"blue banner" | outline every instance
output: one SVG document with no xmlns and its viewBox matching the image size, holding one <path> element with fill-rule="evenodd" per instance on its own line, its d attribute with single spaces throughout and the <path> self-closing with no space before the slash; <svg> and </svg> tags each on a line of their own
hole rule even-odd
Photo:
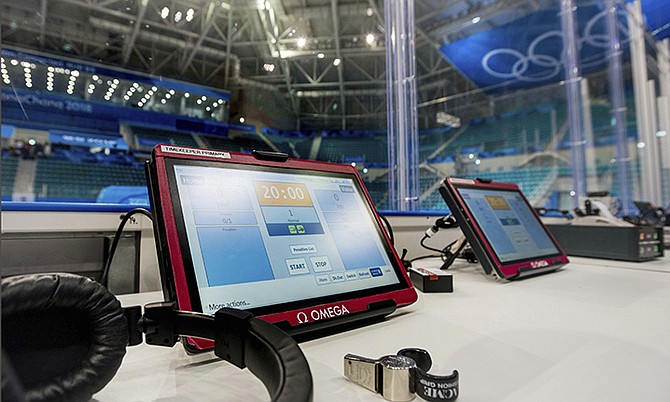
<svg viewBox="0 0 670 402">
<path fill-rule="evenodd" d="M 41 125 L 47 128 L 76 128 L 89 130 L 95 128 L 95 121 L 100 128 L 106 122 L 113 122 L 112 127 L 105 126 L 104 130 L 118 132 L 118 124 L 122 123 L 144 127 L 164 128 L 170 130 L 187 131 L 220 136 L 226 136 L 229 129 L 247 132 L 255 132 L 256 127 L 252 125 L 220 122 L 149 111 L 108 103 L 90 102 L 74 98 L 18 90 L 14 91 L 2 89 L 3 120 L 11 121 L 14 125 L 19 125 L 23 122 L 29 126 Z M 89 120 L 93 122 L 88 125 L 81 124 Z"/>
<path fill-rule="evenodd" d="M 95 134 L 61 131 L 57 130 L 49 130 L 49 141 L 52 143 L 91 147 L 101 147 L 122 150 L 127 150 L 128 148 L 127 144 L 121 136 L 116 137 L 106 136 Z"/>
<path fill-rule="evenodd" d="M 2 134 L 2 138 L 11 138 L 13 135 L 15 128 L 15 127 L 10 125 L 2 124 L 1 127 Z"/>
<path fill-rule="evenodd" d="M 641 0 L 641 6 L 646 25 L 651 33 L 657 40 L 661 40 L 670 37 L 670 5 L 667 0 Z"/>
<path fill-rule="evenodd" d="M 442 46 L 441 51 L 459 70 L 484 91 L 492 93 L 536 86 L 563 80 L 565 76 L 564 70 L 563 39 L 561 28 L 559 7 L 551 7 L 531 14 L 505 25 L 473 35 L 464 39 Z M 606 55 L 609 49 L 609 38 L 607 34 L 606 19 L 607 11 L 602 3 L 585 3 L 578 6 L 576 15 L 579 34 L 580 62 L 583 74 L 606 66 Z M 620 30 L 621 43 L 626 43 L 628 39 L 625 10 L 619 9 Z"/>
</svg>

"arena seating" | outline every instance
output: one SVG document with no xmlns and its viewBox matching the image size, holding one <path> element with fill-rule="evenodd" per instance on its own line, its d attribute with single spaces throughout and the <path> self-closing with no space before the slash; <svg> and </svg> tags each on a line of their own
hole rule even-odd
<svg viewBox="0 0 670 402">
<path fill-rule="evenodd" d="M 14 183 L 15 176 L 19 158 L 15 156 L 11 156 L 7 153 L 3 152 L 2 159 L 2 194 L 3 198 L 7 198 L 11 199 Z"/>
<path fill-rule="evenodd" d="M 183 132 L 161 129 L 145 127 L 131 126 L 132 133 L 136 137 L 137 143 L 140 147 L 150 148 L 160 143 L 168 143 L 174 145 L 197 147 L 198 145 L 194 139 L 192 134 Z"/>
<path fill-rule="evenodd" d="M 34 191 L 37 200 L 49 200 L 83 202 L 94 202 L 102 188 L 112 185 L 126 185 L 131 186 L 146 185 L 145 173 L 141 165 L 124 166 L 120 165 L 103 165 L 95 163 L 74 163 L 66 160 L 48 159 L 38 159 L 34 185 Z"/>
</svg>

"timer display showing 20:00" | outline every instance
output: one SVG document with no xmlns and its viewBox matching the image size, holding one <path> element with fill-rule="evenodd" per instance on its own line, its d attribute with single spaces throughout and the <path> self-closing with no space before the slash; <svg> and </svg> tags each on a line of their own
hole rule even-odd
<svg viewBox="0 0 670 402">
<path fill-rule="evenodd" d="M 305 185 L 300 183 L 268 182 L 255 182 L 254 185 L 257 197 L 261 205 L 281 205 L 304 206 L 313 206 Z"/>
</svg>

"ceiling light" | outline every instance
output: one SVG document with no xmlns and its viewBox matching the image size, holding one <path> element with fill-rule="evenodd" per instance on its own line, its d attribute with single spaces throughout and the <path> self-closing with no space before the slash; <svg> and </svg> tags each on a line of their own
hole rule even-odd
<svg viewBox="0 0 670 402">
<path fill-rule="evenodd" d="M 179 22 L 181 20 L 182 16 L 182 15 L 181 11 L 177 11 L 174 16 L 174 20 L 175 22 Z"/>
<path fill-rule="evenodd" d="M 202 101 L 206 101 L 207 99 L 207 97 L 206 96 L 202 96 L 201 99 Z"/>
<path fill-rule="evenodd" d="M 333 60 L 333 65 L 335 66 L 339 66 L 341 63 L 341 59 L 339 58 L 337 58 Z"/>
<path fill-rule="evenodd" d="M 318 53 L 317 56 L 317 58 L 322 59 L 326 56 L 325 55 L 324 53 Z"/>
<path fill-rule="evenodd" d="M 272 44 L 276 44 L 277 41 L 276 38 L 272 37 L 274 38 L 271 38 L 270 40 Z"/>
<path fill-rule="evenodd" d="M 155 91 L 154 92 L 158 89 L 157 88 L 156 86 L 152 86 L 151 91 Z"/>
<path fill-rule="evenodd" d="M 166 100 L 165 99 L 161 99 L 161 103 L 164 104 L 166 104 Z"/>
<path fill-rule="evenodd" d="M 11 64 L 15 66 L 18 65 L 18 61 L 16 59 L 12 59 L 10 62 Z"/>
<path fill-rule="evenodd" d="M 209 107 L 206 107 L 206 111 L 209 111 L 207 112 L 211 111 L 211 107 L 207 106 Z"/>
<path fill-rule="evenodd" d="M 475 24 L 481 21 L 481 18 L 479 17 L 475 17 L 471 20 L 473 25 L 474 24 Z"/>
<path fill-rule="evenodd" d="M 659 130 L 661 131 L 657 131 L 656 134 L 657 137 L 665 137 L 667 134 L 668 133 L 664 130 Z"/>
<path fill-rule="evenodd" d="M 371 33 L 366 35 L 366 43 L 370 45 L 375 41 L 375 37 L 373 33 L 372 35 Z"/>
<path fill-rule="evenodd" d="M 161 11 L 160 16 L 162 17 L 160 18 L 166 19 L 169 15 L 170 10 L 169 9 L 168 7 L 164 7 Z"/>
<path fill-rule="evenodd" d="M 373 9 L 370 7 L 368 7 L 366 11 L 366 15 L 369 17 L 373 15 Z"/>
<path fill-rule="evenodd" d="M 269 1 L 265 1 L 264 8 L 265 6 L 265 9 L 269 11 L 271 9 L 271 5 Z"/>
<path fill-rule="evenodd" d="M 245 122 L 245 118 L 244 117 L 240 117 L 239 119 L 240 123 L 244 123 Z"/>
<path fill-rule="evenodd" d="M 643 142 L 638 142 L 637 144 L 637 148 L 640 149 L 644 148 L 647 145 Z"/>
<path fill-rule="evenodd" d="M 71 73 L 72 76 L 77 77 L 80 75 L 79 71 L 75 70 L 74 69 Z"/>
<path fill-rule="evenodd" d="M 299 37 L 297 41 L 297 45 L 299 48 L 303 48 L 306 44 L 306 38 L 302 37 Z"/>
<path fill-rule="evenodd" d="M 185 98 L 189 98 L 190 96 L 191 95 L 187 92 L 185 92 L 184 95 Z"/>
<path fill-rule="evenodd" d="M 200 99 L 198 99 L 197 102 L 198 105 L 202 104 L 202 100 Z"/>
<path fill-rule="evenodd" d="M 230 10 L 232 8 L 230 4 L 225 2 L 222 2 L 221 5 L 222 8 L 228 10 Z"/>
</svg>

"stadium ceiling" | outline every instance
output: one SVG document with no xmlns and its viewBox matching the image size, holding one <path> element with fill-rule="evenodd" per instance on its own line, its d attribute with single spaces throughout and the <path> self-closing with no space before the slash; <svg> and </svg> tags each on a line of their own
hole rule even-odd
<svg viewBox="0 0 670 402">
<path fill-rule="evenodd" d="M 164 76 L 237 92 L 252 88 L 271 92 L 285 100 L 302 127 L 376 128 L 385 126 L 385 65 L 383 0 L 227 0 L 221 1 L 181 0 L 3 0 L 1 6 L 2 44 Z M 551 0 L 415 0 L 417 72 L 420 103 L 457 94 L 471 94 L 463 102 L 485 97 L 477 88 L 452 67 L 439 50 L 441 45 L 508 22 L 551 4 Z"/>
</svg>

